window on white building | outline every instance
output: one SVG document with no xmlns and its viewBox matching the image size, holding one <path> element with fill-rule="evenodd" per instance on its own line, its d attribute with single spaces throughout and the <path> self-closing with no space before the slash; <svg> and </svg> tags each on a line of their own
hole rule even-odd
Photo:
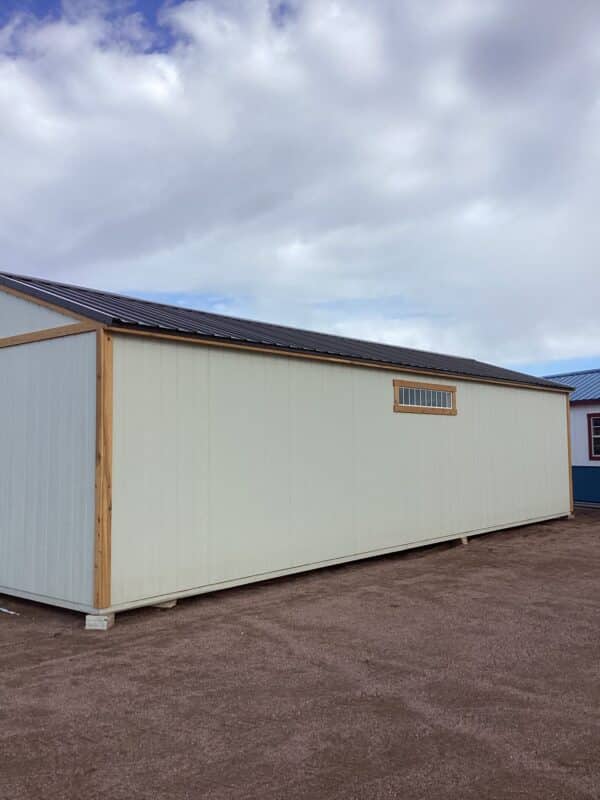
<svg viewBox="0 0 600 800">
<path fill-rule="evenodd" d="M 592 414 L 588 414 L 588 430 L 589 456 L 590 460 L 600 460 L 600 415 Z"/>
</svg>

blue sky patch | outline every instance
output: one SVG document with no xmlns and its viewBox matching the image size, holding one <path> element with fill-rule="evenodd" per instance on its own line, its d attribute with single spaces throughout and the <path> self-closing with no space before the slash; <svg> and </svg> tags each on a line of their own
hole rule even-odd
<svg viewBox="0 0 600 800">
<path fill-rule="evenodd" d="M 100 7 L 103 11 L 102 17 L 110 22 L 116 22 L 130 15 L 137 14 L 142 16 L 146 29 L 150 34 L 149 40 L 144 43 L 143 50 L 147 52 L 168 52 L 175 43 L 176 37 L 170 28 L 160 22 L 160 11 L 178 5 L 185 0 L 112 0 L 102 3 L 92 0 L 83 0 L 79 4 L 75 4 L 69 8 L 69 18 L 86 15 L 86 7 L 92 13 Z M 44 22 L 57 20 L 64 16 L 66 6 L 59 0 L 0 0 L 0 28 L 9 23 L 11 19 L 18 15 L 22 17 L 31 17 Z"/>
<path fill-rule="evenodd" d="M 120 0 L 101 4 L 104 9 L 103 17 L 109 20 L 115 20 L 133 14 L 141 14 L 149 29 L 159 34 L 158 39 L 165 33 L 164 26 L 159 25 L 159 12 L 166 7 L 177 5 L 184 0 Z M 63 16 L 64 8 L 61 0 L 5 0 L 0 5 L 0 26 L 7 24 L 11 18 L 17 15 L 28 15 L 36 18 L 40 21 L 58 19 Z M 87 2 L 82 2 L 77 5 L 73 5 L 71 9 L 78 9 L 81 16 L 85 16 Z M 98 8 L 98 3 L 90 2 L 89 6 L 90 10 Z"/>
<path fill-rule="evenodd" d="M 0 9 L 0 24 L 4 24 L 10 17 L 18 13 L 30 14 L 41 19 L 52 17 L 57 18 L 62 15 L 63 7 L 61 0 L 3 0 Z M 107 8 L 115 9 L 106 16 L 116 16 L 133 13 L 142 13 L 150 24 L 156 24 L 157 12 L 166 4 L 165 0 L 127 0 L 119 2 L 111 2 L 106 4 Z M 85 10 L 85 3 L 81 3 L 80 7 Z M 97 5 L 90 3 L 90 7 Z M 176 4 L 170 1 L 170 5 Z"/>
<path fill-rule="evenodd" d="M 104 19 L 114 22 L 134 14 L 142 15 L 147 31 L 152 35 L 142 48 L 146 52 L 169 52 L 176 42 L 176 36 L 169 26 L 161 23 L 161 11 L 182 4 L 187 0 L 76 0 L 72 3 L 65 3 L 61 0 L 0 0 L 0 29 L 16 16 L 34 18 L 40 21 L 51 21 L 59 19 L 67 13 L 70 18 L 86 16 L 86 10 L 92 14 L 101 12 Z M 272 22 L 275 27 L 282 28 L 297 16 L 299 7 L 298 0 L 271 0 L 269 7 Z"/>
</svg>

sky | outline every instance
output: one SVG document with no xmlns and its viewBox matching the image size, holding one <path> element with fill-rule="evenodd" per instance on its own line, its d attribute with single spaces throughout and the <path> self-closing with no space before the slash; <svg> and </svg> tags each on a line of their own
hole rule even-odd
<svg viewBox="0 0 600 800">
<path fill-rule="evenodd" d="M 600 366 L 600 225 L 600 4 L 595 0 L 272 0 L 113 0 L 2 0 L 0 16 L 0 269 L 97 287 L 225 313 L 476 358 L 539 374 Z"/>
</svg>

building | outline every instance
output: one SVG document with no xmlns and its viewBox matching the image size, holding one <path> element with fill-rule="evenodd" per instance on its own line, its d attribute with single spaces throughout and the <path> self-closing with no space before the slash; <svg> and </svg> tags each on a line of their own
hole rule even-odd
<svg viewBox="0 0 600 800">
<path fill-rule="evenodd" d="M 47 281 L 0 273 L 0 592 L 86 612 L 89 627 L 108 627 L 115 612 L 328 565 L 568 515 L 571 511 L 567 389 L 561 384 L 468 359 L 389 346 L 188 310 Z"/>
<path fill-rule="evenodd" d="M 600 369 L 596 369 L 551 376 L 552 380 L 575 388 L 570 398 L 571 407 L 570 416 L 572 457 L 574 501 L 582 504 L 600 504 L 600 427 Z"/>
</svg>

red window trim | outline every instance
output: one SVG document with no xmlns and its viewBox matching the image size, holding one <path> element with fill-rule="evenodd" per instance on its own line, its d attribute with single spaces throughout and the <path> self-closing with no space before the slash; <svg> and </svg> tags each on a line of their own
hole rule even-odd
<svg viewBox="0 0 600 800">
<path fill-rule="evenodd" d="M 596 461 L 600 461 L 600 455 L 593 455 L 592 440 L 592 420 L 596 418 L 600 419 L 600 413 L 587 413 L 588 429 L 588 450 L 589 460 Z"/>
</svg>

